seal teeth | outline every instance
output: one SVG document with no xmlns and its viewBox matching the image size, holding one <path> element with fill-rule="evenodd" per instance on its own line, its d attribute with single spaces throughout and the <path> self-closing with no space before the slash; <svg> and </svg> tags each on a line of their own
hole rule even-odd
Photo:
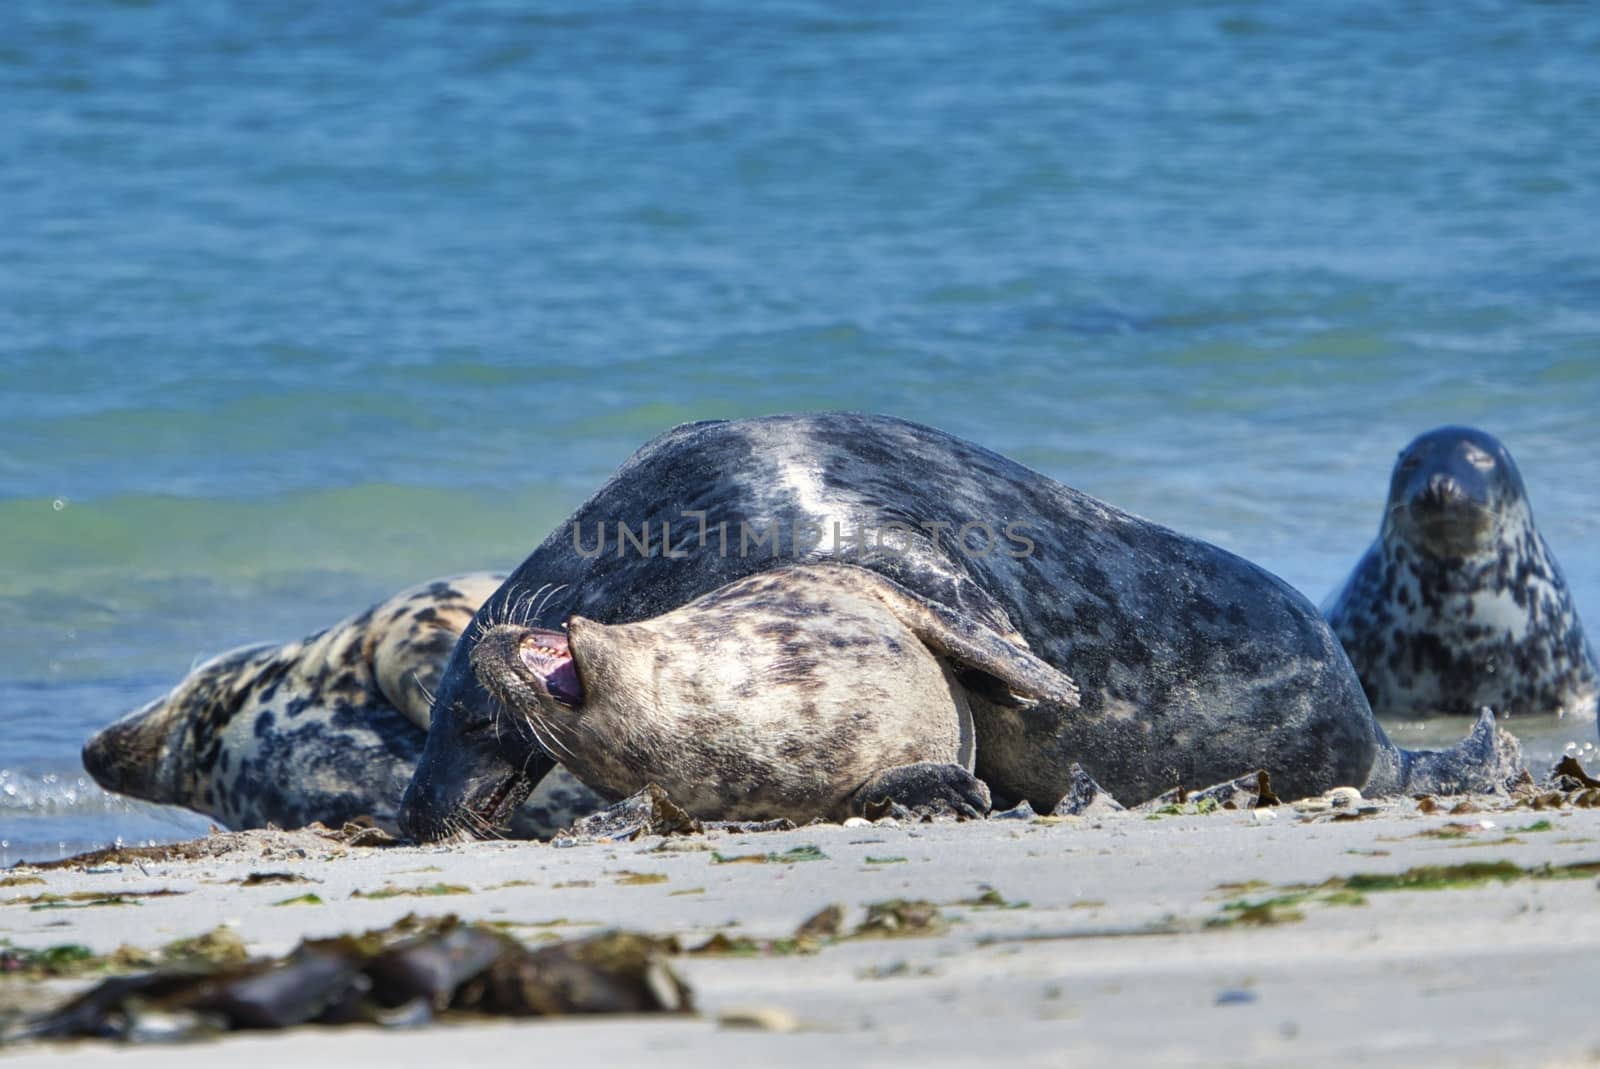
<svg viewBox="0 0 1600 1069">
<path fill-rule="evenodd" d="M 537 671 L 547 671 L 550 661 L 558 664 L 570 661 L 571 654 L 565 643 L 548 635 L 533 635 L 525 638 L 520 648 L 521 656 Z M 542 662 L 538 666 L 532 662 Z"/>
</svg>

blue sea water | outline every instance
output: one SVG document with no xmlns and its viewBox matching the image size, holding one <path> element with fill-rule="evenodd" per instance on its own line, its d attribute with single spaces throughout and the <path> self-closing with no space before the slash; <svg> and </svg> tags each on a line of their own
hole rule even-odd
<svg viewBox="0 0 1600 1069">
<path fill-rule="evenodd" d="M 830 407 L 890 411 L 968 436 L 1087 491 L 1256 559 L 1320 601 L 1375 533 L 1392 456 L 1413 434 L 1447 421 L 1480 424 L 1509 443 L 1582 610 L 1600 627 L 1600 492 L 1593 460 L 1600 382 L 1600 9 L 1589 3 L 1120 3 L 540 2 L 399 0 L 349 5 L 178 0 L 11 0 L 0 14 L 0 863 L 125 838 L 171 838 L 206 826 L 204 819 L 105 797 L 81 775 L 76 750 L 91 730 L 169 687 L 199 656 L 251 640 L 296 637 L 429 575 L 515 563 L 634 447 L 680 420 Z M 1541 745 L 1593 739 L 1594 725 L 1555 724 Z"/>
</svg>

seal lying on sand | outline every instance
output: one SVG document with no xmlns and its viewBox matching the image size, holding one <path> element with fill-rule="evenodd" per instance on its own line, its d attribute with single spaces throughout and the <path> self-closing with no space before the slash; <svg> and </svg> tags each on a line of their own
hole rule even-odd
<svg viewBox="0 0 1600 1069">
<path fill-rule="evenodd" d="M 628 796 L 654 782 L 691 815 L 726 820 L 845 818 L 880 800 L 945 807 L 973 817 L 989 810 L 987 787 L 973 777 L 975 738 L 970 706 L 955 670 L 986 673 L 1002 684 L 989 692 L 1015 706 L 1046 699 L 1071 708 L 1079 701 L 1071 679 L 1029 654 L 1020 637 L 978 628 L 867 569 L 837 565 L 783 567 L 736 581 L 665 614 L 637 623 L 606 625 L 573 615 L 565 633 L 502 625 L 487 631 L 471 652 L 476 675 L 512 715 L 525 719 L 536 739 L 584 782 L 613 797 Z M 729 746 L 730 725 L 736 725 L 741 744 Z"/>
<path fill-rule="evenodd" d="M 1599 670 L 1558 565 L 1536 527 L 1519 471 L 1504 445 L 1486 432 L 1464 427 L 1442 427 L 1419 436 L 1398 455 L 1379 535 L 1343 586 L 1325 605 L 1326 616 L 1351 658 L 1374 710 L 1380 714 L 1477 713 L 1486 706 L 1499 714 L 1566 713 L 1595 716 Z"/>
<path fill-rule="evenodd" d="M 1282 794 L 1301 796 L 1348 784 L 1369 793 L 1494 787 L 1515 770 L 1515 742 L 1485 723 L 1456 752 L 1408 754 L 1395 749 L 1374 720 L 1349 662 L 1314 607 L 1285 583 L 1237 556 L 1115 509 L 978 446 L 929 428 L 882 416 L 838 413 L 687 424 L 650 441 L 538 548 L 485 604 L 450 658 L 436 696 L 427 744 L 402 807 L 401 825 L 416 838 L 433 839 L 464 823 L 497 823 L 554 763 L 521 715 L 508 715 L 474 674 L 473 653 L 498 624 L 552 631 L 571 616 L 611 625 L 659 617 L 748 576 L 798 563 L 863 566 L 941 609 L 992 644 L 1018 634 L 1033 655 L 1077 682 L 1081 707 L 1048 700 L 1020 710 L 989 699 L 1005 682 L 950 657 L 971 708 L 977 737 L 976 773 L 998 795 L 1048 811 L 1066 791 L 1075 761 L 1118 798 L 1136 802 L 1176 785 L 1204 786 L 1264 767 Z M 745 729 L 743 714 L 716 717 L 698 728 L 729 756 L 768 748 Z M 691 708 L 696 698 L 686 683 L 683 692 L 647 695 L 645 700 Z M 781 687 L 756 686 L 749 702 L 791 701 Z M 848 661 L 818 669 L 858 679 Z M 817 752 L 829 760 L 831 739 L 816 737 Z M 705 640 L 701 634 L 683 634 L 684 651 Z M 617 694 L 617 708 L 638 698 Z"/>
<path fill-rule="evenodd" d="M 394 831 L 396 810 L 422 748 L 429 719 L 429 698 L 450 652 L 477 608 L 505 577 L 475 573 L 421 584 L 301 642 L 240 648 L 199 665 L 171 692 L 99 731 L 83 748 L 83 765 L 103 788 L 149 801 L 191 808 L 236 829 L 276 825 L 287 829 L 318 821 L 334 826 L 363 815 Z M 597 807 L 597 798 L 565 773 L 557 773 L 516 813 L 515 832 L 548 835 Z"/>
</svg>

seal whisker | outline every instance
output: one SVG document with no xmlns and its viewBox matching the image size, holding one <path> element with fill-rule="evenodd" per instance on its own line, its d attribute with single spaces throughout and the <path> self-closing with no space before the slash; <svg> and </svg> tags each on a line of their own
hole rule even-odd
<svg viewBox="0 0 1600 1069">
<path fill-rule="evenodd" d="M 543 748 L 543 744 L 539 739 L 536 731 L 525 716 L 510 715 L 503 702 L 496 700 L 495 705 L 495 712 L 492 720 L 497 744 L 501 741 L 500 728 L 503 719 L 509 721 L 519 736 L 526 739 L 531 738 L 538 747 Z M 530 760 L 535 754 L 529 753 Z"/>
<path fill-rule="evenodd" d="M 518 602 L 515 618 L 508 617 L 506 623 L 528 627 L 537 614 L 536 602 L 551 588 L 551 584 L 545 583 L 536 590 L 525 594 Z"/>
<path fill-rule="evenodd" d="M 434 695 L 428 687 L 422 681 L 420 674 L 420 670 L 412 670 L 410 677 L 418 689 L 423 695 L 430 707 L 434 704 Z"/>
<path fill-rule="evenodd" d="M 556 739 L 554 725 L 544 723 L 544 732 L 540 731 L 540 718 L 535 715 L 527 715 L 525 719 L 534 738 L 547 753 L 555 757 L 558 753 L 567 759 L 572 759 L 573 755 L 570 749 Z"/>
<path fill-rule="evenodd" d="M 463 831 L 476 836 L 482 831 L 487 830 L 489 822 L 484 816 L 473 810 L 467 809 L 462 811 L 457 821 L 457 826 Z"/>
<path fill-rule="evenodd" d="M 1460 499 L 1451 503 L 1453 507 L 1462 510 L 1474 512 L 1494 518 L 1500 516 L 1497 511 L 1481 503 L 1467 499 Z M 1386 512 L 1390 515 L 1407 512 L 1413 508 L 1413 503 L 1409 501 L 1400 501 L 1389 506 Z"/>
<path fill-rule="evenodd" d="M 548 739 L 545 732 L 541 732 L 537 724 L 530 721 L 529 728 L 535 739 L 547 752 L 554 756 L 558 753 L 568 758 L 572 756 L 570 750 L 560 744 L 554 739 L 553 735 Z"/>
<path fill-rule="evenodd" d="M 534 613 L 532 619 L 536 621 L 542 619 L 543 613 L 549 602 L 554 596 L 567 588 L 570 584 L 562 584 L 549 590 L 539 604 Z"/>
<path fill-rule="evenodd" d="M 508 610 L 509 596 L 502 596 L 486 605 L 477 624 L 477 629 L 479 637 L 502 622 Z"/>
<path fill-rule="evenodd" d="M 507 610 L 502 624 L 509 625 L 517 623 L 526 618 L 526 608 L 533 596 L 524 592 L 507 605 Z"/>
</svg>

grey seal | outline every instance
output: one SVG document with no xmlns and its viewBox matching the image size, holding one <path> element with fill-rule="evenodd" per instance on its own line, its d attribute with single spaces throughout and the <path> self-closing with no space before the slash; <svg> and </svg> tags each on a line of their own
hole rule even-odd
<svg viewBox="0 0 1600 1069">
<path fill-rule="evenodd" d="M 1135 802 L 1177 785 L 1199 787 L 1265 768 L 1282 795 L 1303 796 L 1350 784 L 1368 794 L 1497 786 L 1514 769 L 1515 741 L 1484 723 L 1455 751 L 1406 753 L 1392 745 L 1374 719 L 1348 658 L 1314 606 L 1280 579 L 1226 551 L 1118 510 L 977 445 L 927 427 L 884 416 L 832 413 L 689 424 L 667 432 L 640 449 L 526 559 L 485 605 L 452 654 L 438 688 L 426 746 L 402 805 L 401 827 L 420 840 L 447 834 L 462 823 L 493 824 L 555 764 L 521 716 L 510 715 L 475 675 L 472 660 L 478 642 L 499 624 L 553 631 L 573 615 L 611 625 L 661 616 L 750 575 L 794 564 L 845 563 L 871 570 L 978 631 L 1019 635 L 1033 655 L 1077 682 L 1079 706 L 1045 701 L 1024 711 L 990 700 L 982 673 L 968 691 L 977 736 L 976 774 L 999 797 L 1047 811 L 1064 795 L 1077 762 L 1118 798 Z M 730 750 L 747 745 L 737 716 L 718 722 Z"/>
<path fill-rule="evenodd" d="M 505 576 L 478 572 L 417 585 L 302 641 L 244 647 L 204 661 L 169 692 L 96 733 L 83 747 L 83 765 L 104 789 L 153 802 L 183 806 L 213 817 L 230 828 L 299 827 L 317 821 L 334 827 L 363 815 L 387 830 L 396 831 L 396 811 L 422 749 L 430 713 L 430 700 L 446 659 L 478 607 Z M 550 835 L 599 805 L 596 797 L 569 776 L 557 772 L 516 815 L 514 830 L 523 835 Z"/>
<path fill-rule="evenodd" d="M 756 573 L 646 621 L 605 625 L 575 614 L 560 633 L 499 624 L 476 642 L 471 657 L 476 675 L 510 715 L 523 719 L 541 746 L 581 780 L 610 797 L 628 796 L 654 783 L 692 816 L 721 820 L 847 818 L 885 800 L 977 816 L 991 807 L 987 787 L 974 777 L 975 730 L 966 687 L 957 673 L 987 672 L 997 684 L 988 692 L 1017 707 L 1048 700 L 1070 709 L 1079 699 L 1071 679 L 1029 653 L 1021 637 L 972 628 L 961 618 L 863 567 L 812 563 Z M 736 725 L 741 744 L 729 746 L 730 725 Z"/>
<path fill-rule="evenodd" d="M 1501 715 L 1566 713 L 1594 717 L 1597 703 L 1597 664 L 1561 570 L 1536 525 L 1520 472 L 1506 447 L 1492 435 L 1472 427 L 1446 426 L 1420 435 L 1402 450 L 1394 467 L 1379 533 L 1343 585 L 1325 602 L 1325 614 L 1353 662 L 1372 706 L 1379 715 L 1476 714 L 1486 707 Z"/>
</svg>

